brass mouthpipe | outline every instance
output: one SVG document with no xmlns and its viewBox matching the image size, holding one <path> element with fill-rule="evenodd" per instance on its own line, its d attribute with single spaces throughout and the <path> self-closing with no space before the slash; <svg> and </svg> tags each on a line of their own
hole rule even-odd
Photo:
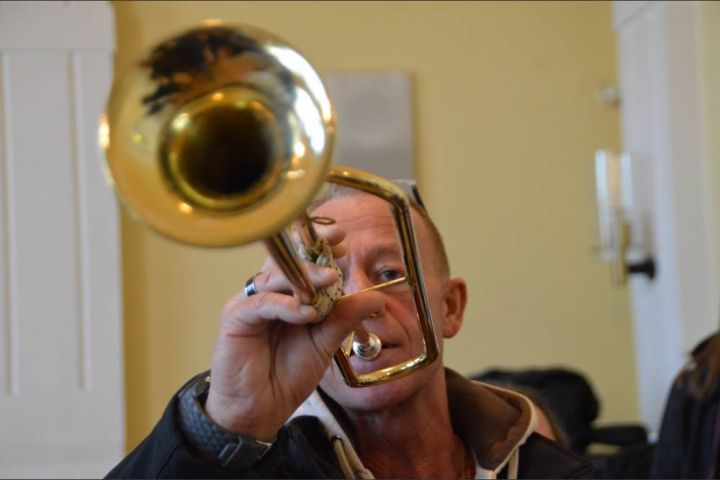
<svg viewBox="0 0 720 480">
<path fill-rule="evenodd" d="M 303 304 L 312 305 L 316 302 L 318 295 L 317 289 L 310 280 L 306 271 L 303 267 L 303 263 L 299 257 L 295 245 L 285 229 L 263 241 L 269 253 L 288 280 L 294 293 Z"/>
</svg>

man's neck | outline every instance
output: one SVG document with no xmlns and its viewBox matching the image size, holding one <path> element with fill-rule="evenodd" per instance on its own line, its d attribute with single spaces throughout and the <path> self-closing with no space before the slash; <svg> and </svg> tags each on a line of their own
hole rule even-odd
<svg viewBox="0 0 720 480">
<path fill-rule="evenodd" d="M 378 412 L 346 412 L 354 431 L 356 449 L 365 466 L 370 469 L 377 478 L 461 478 L 474 469 L 473 459 L 453 430 L 450 418 L 444 376 L 441 369 L 442 381 L 432 382 L 440 392 L 430 392 L 428 388 L 404 402 Z"/>
</svg>

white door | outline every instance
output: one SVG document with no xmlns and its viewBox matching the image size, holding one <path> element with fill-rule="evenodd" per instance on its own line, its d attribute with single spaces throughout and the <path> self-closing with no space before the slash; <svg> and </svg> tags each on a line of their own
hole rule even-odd
<svg viewBox="0 0 720 480">
<path fill-rule="evenodd" d="M 657 267 L 657 279 L 633 278 L 630 283 L 634 321 L 640 407 L 643 419 L 653 430 L 657 429 L 669 388 L 692 346 L 702 337 L 718 327 L 718 295 L 711 204 L 704 146 L 703 103 L 700 72 L 700 46 L 699 39 L 700 5 L 696 2 L 630 2 L 614 1 L 614 22 L 618 37 L 624 150 L 632 155 L 635 218 L 633 229 L 635 236 L 654 257 Z"/>
<path fill-rule="evenodd" d="M 97 141 L 97 122 L 111 83 L 115 20 L 107 2 L 0 2 L 0 477 L 96 477 L 104 475 L 123 454 L 124 442 L 120 280 L 118 222 L 114 197 L 104 183 Z"/>
</svg>

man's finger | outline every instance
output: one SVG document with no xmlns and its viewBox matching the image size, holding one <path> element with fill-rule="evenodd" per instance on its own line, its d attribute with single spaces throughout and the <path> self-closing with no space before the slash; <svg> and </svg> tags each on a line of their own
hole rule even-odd
<svg viewBox="0 0 720 480">
<path fill-rule="evenodd" d="M 268 322 L 278 320 L 293 324 L 305 324 L 312 323 L 317 317 L 317 311 L 311 306 L 301 304 L 297 298 L 279 293 L 271 292 L 261 292 L 242 302 L 235 302 L 227 307 L 224 312 L 223 325 L 223 335 L 249 335 L 256 333 L 252 327 L 262 326 Z M 247 332 L 248 327 L 252 330 Z"/>
<path fill-rule="evenodd" d="M 291 285 L 285 276 L 279 269 L 273 268 L 261 272 L 255 275 L 253 281 L 256 293 L 267 292 L 275 292 L 288 293 L 292 292 Z M 305 268 L 312 283 L 318 287 L 326 287 L 332 285 L 337 279 L 338 273 L 333 269 L 319 266 L 309 263 L 303 263 L 303 268 Z"/>
<path fill-rule="evenodd" d="M 355 327 L 367 318 L 378 312 L 382 312 L 385 307 L 385 296 L 378 292 L 361 292 L 345 297 L 335 305 L 329 316 L 313 330 L 316 341 L 324 349 L 329 352 L 334 352 Z"/>
<path fill-rule="evenodd" d="M 347 253 L 347 247 L 345 243 L 340 243 L 338 244 L 331 247 L 331 248 L 333 256 L 335 259 L 339 258 L 343 256 Z"/>
<path fill-rule="evenodd" d="M 331 246 L 337 245 L 345 239 L 346 235 L 346 231 L 342 228 L 336 225 L 317 225 L 316 223 L 315 227 L 316 231 L 320 236 L 325 238 Z"/>
</svg>

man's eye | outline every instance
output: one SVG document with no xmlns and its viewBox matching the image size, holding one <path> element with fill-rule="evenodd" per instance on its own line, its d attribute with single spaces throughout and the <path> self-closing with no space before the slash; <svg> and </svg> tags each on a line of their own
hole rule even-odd
<svg viewBox="0 0 720 480">
<path fill-rule="evenodd" d="M 388 282 L 400 278 L 404 276 L 403 272 L 397 269 L 389 268 L 379 270 L 378 275 L 378 279 L 382 282 Z"/>
</svg>

